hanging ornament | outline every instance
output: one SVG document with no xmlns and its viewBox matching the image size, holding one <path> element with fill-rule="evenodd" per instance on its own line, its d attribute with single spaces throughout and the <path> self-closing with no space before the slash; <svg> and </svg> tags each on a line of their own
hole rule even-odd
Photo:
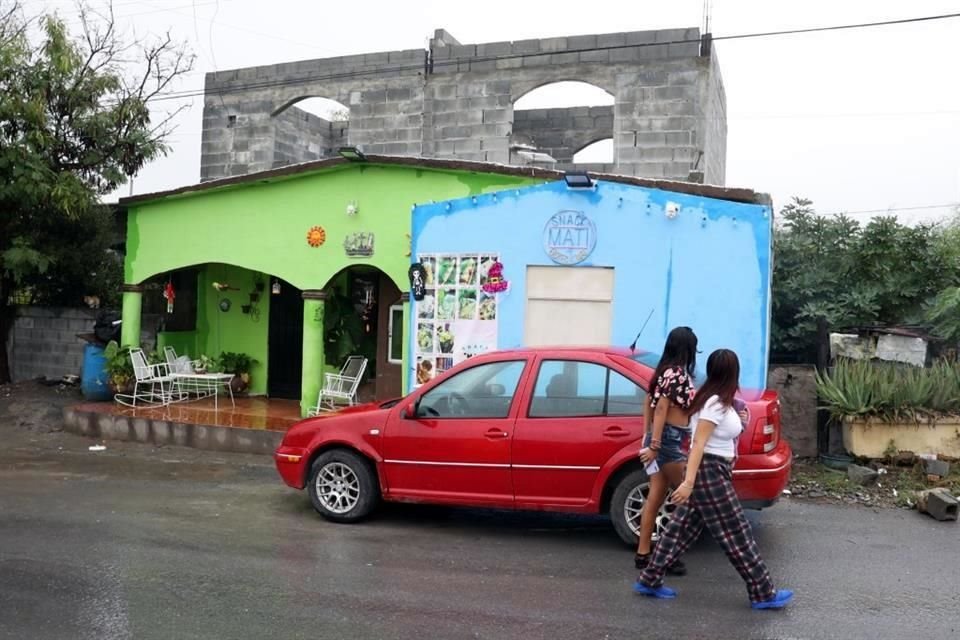
<svg viewBox="0 0 960 640">
<path fill-rule="evenodd" d="M 490 266 L 486 281 L 481 285 L 481 289 L 486 293 L 491 294 L 501 293 L 507 290 L 509 286 L 509 282 L 503 277 L 503 265 L 498 260 Z"/>
<path fill-rule="evenodd" d="M 164 289 L 163 296 L 167 302 L 166 312 L 169 314 L 173 313 L 174 309 L 175 291 L 173 286 L 172 281 L 168 281 Z"/>
<path fill-rule="evenodd" d="M 415 263 L 409 268 L 408 273 L 412 296 L 415 301 L 421 301 L 425 298 L 426 278 L 426 270 L 422 263 Z"/>
</svg>

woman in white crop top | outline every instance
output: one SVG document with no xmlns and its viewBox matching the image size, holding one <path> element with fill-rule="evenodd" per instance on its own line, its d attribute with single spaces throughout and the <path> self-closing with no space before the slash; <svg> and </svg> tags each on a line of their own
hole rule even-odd
<svg viewBox="0 0 960 640">
<path fill-rule="evenodd" d="M 736 441 L 742 430 L 740 418 L 733 406 L 739 378 L 739 360 L 733 351 L 720 349 L 711 354 L 707 362 L 707 379 L 690 406 L 691 426 L 694 432 L 684 480 L 674 492 L 671 501 L 680 505 L 663 536 L 659 540 L 645 569 L 633 587 L 638 594 L 659 598 L 675 598 L 677 592 L 662 584 L 666 570 L 697 538 L 706 527 L 745 581 L 752 609 L 775 609 L 784 607 L 793 597 L 792 591 L 775 589 L 732 484 L 732 465 L 736 452 Z"/>
</svg>

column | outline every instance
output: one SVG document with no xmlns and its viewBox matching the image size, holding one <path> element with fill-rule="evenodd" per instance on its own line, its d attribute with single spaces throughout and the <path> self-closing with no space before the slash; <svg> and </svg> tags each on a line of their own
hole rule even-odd
<svg viewBox="0 0 960 640">
<path fill-rule="evenodd" d="M 410 381 L 411 367 L 415 365 L 411 361 L 412 355 L 409 347 L 411 332 L 410 314 L 411 316 L 410 291 L 406 291 L 401 294 L 401 301 L 403 305 L 402 352 L 402 395 L 408 395 L 410 388 Z"/>
<path fill-rule="evenodd" d="M 122 298 L 121 346 L 141 347 L 141 315 L 143 286 L 134 284 L 125 284 L 121 286 Z"/>
<path fill-rule="evenodd" d="M 304 302 L 303 340 L 301 394 L 301 415 L 305 417 L 308 411 L 318 403 L 318 396 L 323 384 L 324 356 L 324 302 L 327 294 L 321 290 L 303 290 L 302 295 Z"/>
</svg>

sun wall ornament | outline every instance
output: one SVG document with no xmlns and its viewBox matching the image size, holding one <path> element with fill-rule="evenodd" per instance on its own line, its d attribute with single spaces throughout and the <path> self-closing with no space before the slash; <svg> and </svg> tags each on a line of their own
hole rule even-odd
<svg viewBox="0 0 960 640">
<path fill-rule="evenodd" d="M 326 237 L 326 231 L 320 226 L 312 226 L 307 233 L 307 242 L 311 247 L 316 248 L 324 244 Z"/>
</svg>

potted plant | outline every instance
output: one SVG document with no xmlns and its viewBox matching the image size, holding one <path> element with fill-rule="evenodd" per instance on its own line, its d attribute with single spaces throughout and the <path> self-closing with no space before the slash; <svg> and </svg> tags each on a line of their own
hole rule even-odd
<svg viewBox="0 0 960 640">
<path fill-rule="evenodd" d="M 876 459 L 883 458 L 891 447 L 898 450 L 921 451 L 956 457 L 960 454 L 960 364 L 942 361 L 929 368 L 872 361 L 839 359 L 830 371 L 817 373 L 817 390 L 824 407 L 841 426 L 845 449 L 854 456 Z"/>
<path fill-rule="evenodd" d="M 126 347 L 121 348 L 115 341 L 110 341 L 104 349 L 104 354 L 106 361 L 106 370 L 109 378 L 108 385 L 112 393 L 129 395 L 133 392 L 135 376 L 130 355 L 130 349 Z"/>
<path fill-rule="evenodd" d="M 216 366 L 216 361 L 212 358 L 206 355 L 201 355 L 194 363 L 194 372 L 198 374 L 204 374 L 213 370 Z"/>
<path fill-rule="evenodd" d="M 256 361 L 248 355 L 243 353 L 229 352 L 222 352 L 219 358 L 219 368 L 225 373 L 233 374 L 235 376 L 231 381 L 231 388 L 234 394 L 242 393 L 248 389 L 250 384 L 250 374 L 252 367 Z"/>
</svg>

